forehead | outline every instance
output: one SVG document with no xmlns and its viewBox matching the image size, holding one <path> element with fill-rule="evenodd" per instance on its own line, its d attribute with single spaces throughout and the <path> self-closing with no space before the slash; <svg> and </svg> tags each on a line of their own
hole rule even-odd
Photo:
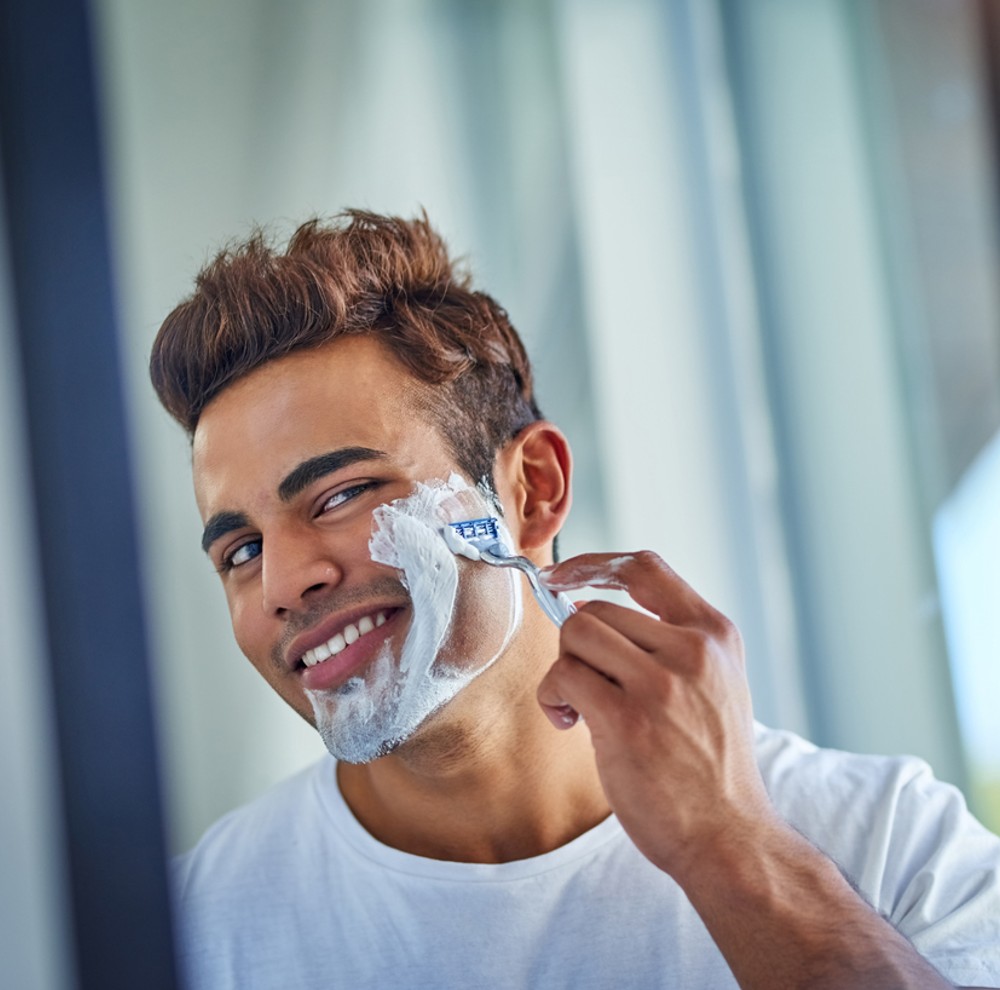
<svg viewBox="0 0 1000 990">
<path fill-rule="evenodd" d="M 193 469 L 196 494 L 203 511 L 229 483 L 270 485 L 304 459 L 344 447 L 361 446 L 383 451 L 400 462 L 445 447 L 423 406 L 429 387 L 414 377 L 377 341 L 369 337 L 350 337 L 271 361 L 231 385 L 212 400 L 201 415 L 193 440 Z"/>
</svg>

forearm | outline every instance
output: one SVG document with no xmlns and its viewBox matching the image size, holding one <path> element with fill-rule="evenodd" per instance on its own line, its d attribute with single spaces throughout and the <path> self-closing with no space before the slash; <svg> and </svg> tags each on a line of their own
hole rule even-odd
<svg viewBox="0 0 1000 990">
<path fill-rule="evenodd" d="M 909 942 L 862 900 L 832 862 L 789 826 L 775 825 L 754 836 L 752 846 L 742 839 L 714 844 L 701 863 L 689 862 L 679 880 L 744 990 L 803 989 L 822 990 L 940 990 L 951 986 L 916 951 Z"/>
</svg>

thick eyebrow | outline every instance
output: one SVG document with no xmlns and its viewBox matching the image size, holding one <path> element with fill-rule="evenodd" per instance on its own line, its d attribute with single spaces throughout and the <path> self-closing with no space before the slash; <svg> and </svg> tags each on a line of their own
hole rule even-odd
<svg viewBox="0 0 1000 990">
<path fill-rule="evenodd" d="M 248 518 L 242 513 L 231 511 L 222 511 L 212 516 L 204 528 L 201 544 L 203 551 L 207 553 L 212 544 L 218 539 L 231 531 L 249 526 Z"/>
<path fill-rule="evenodd" d="M 297 465 L 278 485 L 278 497 L 286 503 L 315 481 L 327 475 L 357 462 L 387 458 L 386 452 L 364 447 L 347 447 L 315 456 Z M 204 529 L 201 544 L 206 554 L 214 542 L 231 531 L 249 526 L 249 521 L 245 514 L 237 511 L 220 511 L 210 518 Z"/>
<path fill-rule="evenodd" d="M 384 451 L 363 447 L 346 447 L 316 456 L 298 464 L 280 483 L 277 490 L 279 498 L 287 503 L 316 480 L 357 462 L 382 459 L 388 456 Z"/>
</svg>

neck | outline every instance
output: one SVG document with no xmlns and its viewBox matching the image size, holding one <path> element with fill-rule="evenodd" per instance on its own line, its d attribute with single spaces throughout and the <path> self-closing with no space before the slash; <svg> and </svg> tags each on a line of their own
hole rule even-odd
<svg viewBox="0 0 1000 990">
<path fill-rule="evenodd" d="M 366 765 L 338 765 L 338 779 L 345 801 L 364 828 L 378 840 L 399 850 L 431 858 L 467 862 L 506 862 L 542 854 L 567 843 L 604 819 L 610 812 L 598 777 L 588 730 L 582 724 L 564 732 L 554 729 L 535 702 L 534 692 L 539 673 L 529 674 L 530 666 L 506 655 L 426 724 L 417 735 L 395 753 Z"/>
</svg>

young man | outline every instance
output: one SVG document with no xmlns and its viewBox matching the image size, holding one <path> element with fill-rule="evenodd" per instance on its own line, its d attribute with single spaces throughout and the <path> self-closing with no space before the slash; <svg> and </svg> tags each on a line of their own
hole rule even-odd
<svg viewBox="0 0 1000 990">
<path fill-rule="evenodd" d="M 922 988 L 1000 985 L 1000 842 L 969 817 L 957 792 L 934 781 L 921 763 L 834 753 L 753 724 L 739 632 L 652 553 L 581 556 L 553 566 L 552 546 L 570 508 L 570 453 L 565 437 L 535 406 L 529 361 L 503 310 L 456 271 L 429 223 L 352 212 L 325 226 L 307 223 L 280 254 L 258 237 L 218 258 L 199 275 L 196 293 L 167 318 L 155 343 L 150 371 L 160 399 L 192 436 L 195 490 L 205 525 L 203 546 L 221 575 L 239 647 L 280 696 L 320 731 L 332 756 L 216 824 L 178 869 L 184 952 L 192 987 L 565 987 Z M 499 515 L 512 550 L 545 567 L 546 584 L 557 592 L 598 585 L 624 589 L 653 616 L 607 603 L 586 603 L 557 630 L 511 571 L 455 555 L 440 533 L 448 522 Z"/>
</svg>

